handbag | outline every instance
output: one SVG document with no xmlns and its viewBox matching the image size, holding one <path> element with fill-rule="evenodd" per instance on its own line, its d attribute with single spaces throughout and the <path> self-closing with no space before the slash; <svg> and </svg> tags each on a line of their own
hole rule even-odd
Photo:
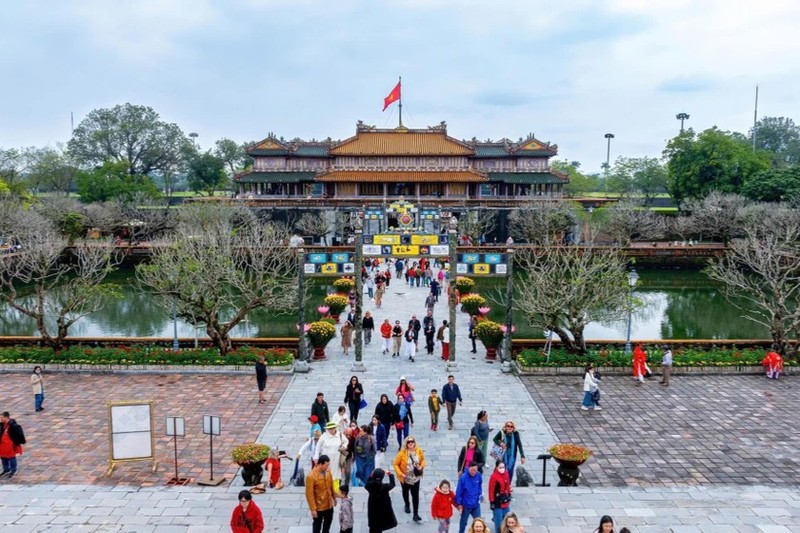
<svg viewBox="0 0 800 533">
<path fill-rule="evenodd" d="M 395 423 L 395 428 L 399 430 L 403 430 L 404 428 L 404 424 L 402 421 Z"/>
<path fill-rule="evenodd" d="M 491 449 L 489 455 L 496 460 L 503 460 L 504 453 L 504 449 L 501 445 L 494 444 Z"/>
<path fill-rule="evenodd" d="M 415 465 L 413 468 L 413 472 L 415 476 L 419 477 L 423 475 L 423 469 Z"/>
<path fill-rule="evenodd" d="M 365 409 L 368 405 L 367 401 L 366 400 L 362 398 L 359 405 L 359 409 Z"/>
</svg>

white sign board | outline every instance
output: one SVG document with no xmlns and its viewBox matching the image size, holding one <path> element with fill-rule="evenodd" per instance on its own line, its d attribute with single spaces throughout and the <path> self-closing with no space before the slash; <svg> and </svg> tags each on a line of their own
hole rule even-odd
<svg viewBox="0 0 800 533">
<path fill-rule="evenodd" d="M 153 472 L 156 468 L 153 432 L 153 414 L 154 406 L 152 401 L 108 402 L 109 444 L 109 459 L 110 465 L 106 475 L 110 475 L 117 463 L 130 461 L 153 460 Z"/>
</svg>

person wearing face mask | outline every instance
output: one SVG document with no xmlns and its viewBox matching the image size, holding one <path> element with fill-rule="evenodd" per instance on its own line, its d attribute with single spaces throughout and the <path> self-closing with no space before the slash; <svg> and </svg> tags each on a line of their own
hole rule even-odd
<svg viewBox="0 0 800 533">
<path fill-rule="evenodd" d="M 508 472 L 506 470 L 506 466 L 503 461 L 497 460 L 495 469 L 490 478 L 488 488 L 488 494 L 496 533 L 500 533 L 504 517 L 509 512 L 512 488 Z"/>
<path fill-rule="evenodd" d="M 38 412 L 44 410 L 42 405 L 44 400 L 44 389 L 41 366 L 36 365 L 31 376 L 31 383 L 35 399 L 35 411 Z"/>
</svg>

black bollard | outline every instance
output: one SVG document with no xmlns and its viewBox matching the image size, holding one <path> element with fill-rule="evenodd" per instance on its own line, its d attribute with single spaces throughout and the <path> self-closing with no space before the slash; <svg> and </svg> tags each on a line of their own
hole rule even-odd
<svg viewBox="0 0 800 533">
<path fill-rule="evenodd" d="M 547 461 L 553 457 L 549 454 L 541 454 L 537 456 L 537 460 L 542 460 L 543 464 L 542 483 L 540 484 L 535 484 L 535 486 L 544 487 L 549 487 L 551 484 L 546 482 L 546 469 Z"/>
</svg>

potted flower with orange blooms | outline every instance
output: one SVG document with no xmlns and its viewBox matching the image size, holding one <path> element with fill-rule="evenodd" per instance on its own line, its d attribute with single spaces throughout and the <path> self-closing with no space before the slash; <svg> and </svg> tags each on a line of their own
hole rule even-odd
<svg viewBox="0 0 800 533">
<path fill-rule="evenodd" d="M 560 464 L 557 470 L 560 479 L 559 486 L 577 486 L 577 480 L 580 475 L 579 465 L 581 465 L 593 455 L 592 451 L 584 446 L 566 443 L 559 443 L 552 446 L 549 450 L 550 455 Z"/>
<path fill-rule="evenodd" d="M 270 447 L 266 445 L 258 443 L 251 443 L 237 446 L 232 450 L 231 455 L 234 462 L 242 467 L 242 476 L 245 486 L 252 486 L 260 484 L 263 474 L 263 465 L 269 456 Z"/>
</svg>

